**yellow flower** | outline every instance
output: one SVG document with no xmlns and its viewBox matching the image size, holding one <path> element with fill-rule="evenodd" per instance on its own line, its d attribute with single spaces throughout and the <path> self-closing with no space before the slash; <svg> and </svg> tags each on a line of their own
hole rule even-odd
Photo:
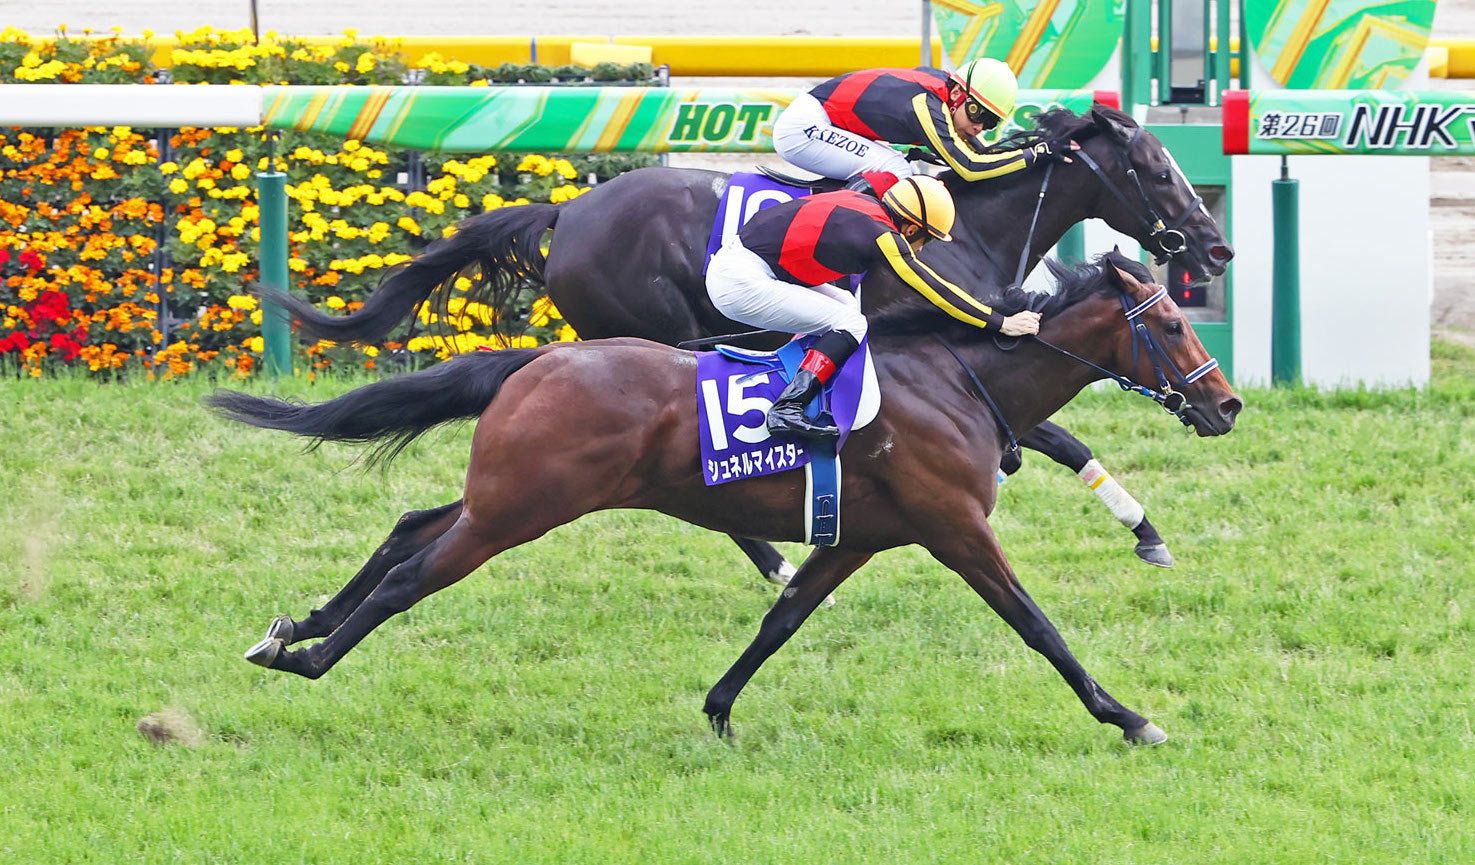
<svg viewBox="0 0 1475 865">
<path fill-rule="evenodd" d="M 93 152 L 93 157 L 98 160 L 103 160 L 108 158 L 109 152 L 106 148 L 100 147 Z"/>
<path fill-rule="evenodd" d="M 350 66 L 346 62 L 338 61 L 333 64 L 335 70 L 341 73 L 346 73 L 350 70 Z"/>
<path fill-rule="evenodd" d="M 396 225 L 403 230 L 412 234 L 418 235 L 421 233 L 421 229 L 416 221 L 412 217 L 406 216 L 402 216 L 397 220 Z"/>
<path fill-rule="evenodd" d="M 569 325 L 565 324 L 559 330 L 557 336 L 557 341 L 562 342 L 568 342 L 577 340 L 578 336 L 574 329 Z"/>
<path fill-rule="evenodd" d="M 167 175 L 178 171 L 178 164 L 172 161 L 167 161 L 169 162 L 162 163 L 159 168 L 161 173 Z"/>
<path fill-rule="evenodd" d="M 225 154 L 225 159 L 232 162 L 240 162 L 244 159 L 242 150 L 237 148 L 229 151 Z"/>
<path fill-rule="evenodd" d="M 251 171 L 248 166 L 239 163 L 232 167 L 230 173 L 232 178 L 238 181 L 246 181 L 251 175 Z"/>
<path fill-rule="evenodd" d="M 231 309 L 248 310 L 255 310 L 258 306 L 258 301 L 256 297 L 248 295 L 232 295 L 227 298 L 227 304 Z"/>
<path fill-rule="evenodd" d="M 380 351 L 378 347 L 370 345 L 361 347 L 362 352 L 369 357 L 377 357 Z"/>
<path fill-rule="evenodd" d="M 550 297 L 544 296 L 534 302 L 529 318 L 529 323 L 536 327 L 546 326 L 551 319 L 563 319 Z"/>
<path fill-rule="evenodd" d="M 250 319 L 253 324 L 260 325 L 263 317 L 262 312 L 260 309 L 251 312 Z"/>
<path fill-rule="evenodd" d="M 463 193 L 457 193 L 452 199 L 454 206 L 461 208 L 466 208 L 470 206 L 470 202 L 468 196 Z"/>
<path fill-rule="evenodd" d="M 328 307 L 332 309 L 342 309 L 346 307 L 346 302 L 342 297 L 334 295 L 336 296 L 329 296 L 325 302 Z"/>
<path fill-rule="evenodd" d="M 170 181 L 169 186 L 170 191 L 175 194 L 183 194 L 188 188 L 188 182 L 181 178 L 176 178 Z"/>
<path fill-rule="evenodd" d="M 250 351 L 254 353 L 261 353 L 264 348 L 264 339 L 260 336 L 255 336 L 244 341 L 243 345 Z"/>
</svg>

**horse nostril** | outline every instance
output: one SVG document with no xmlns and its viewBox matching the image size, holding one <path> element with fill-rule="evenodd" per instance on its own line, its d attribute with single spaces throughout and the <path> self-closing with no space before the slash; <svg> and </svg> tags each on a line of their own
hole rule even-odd
<svg viewBox="0 0 1475 865">
<path fill-rule="evenodd" d="M 1234 251 L 1229 247 L 1222 245 L 1216 245 L 1210 248 L 1210 256 L 1217 262 L 1227 262 L 1234 257 Z"/>
<path fill-rule="evenodd" d="M 1219 410 L 1222 418 L 1226 421 L 1232 424 L 1238 413 L 1242 410 L 1243 404 L 1241 400 L 1236 398 L 1230 398 L 1219 402 Z"/>
</svg>

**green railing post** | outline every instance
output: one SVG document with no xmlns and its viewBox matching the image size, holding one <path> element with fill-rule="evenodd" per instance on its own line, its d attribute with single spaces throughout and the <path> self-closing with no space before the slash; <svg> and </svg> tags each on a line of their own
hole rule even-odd
<svg viewBox="0 0 1475 865">
<path fill-rule="evenodd" d="M 1299 236 L 1298 181 L 1289 177 L 1287 160 L 1283 155 L 1281 177 L 1272 182 L 1273 232 L 1272 382 L 1276 385 L 1299 384 L 1301 370 L 1301 338 L 1299 284 Z"/>
<path fill-rule="evenodd" d="M 1172 0 L 1160 0 L 1158 7 L 1158 40 L 1155 64 L 1158 77 L 1158 104 L 1163 105 L 1172 104 Z"/>
<path fill-rule="evenodd" d="M 1127 2 L 1124 17 L 1124 37 L 1121 55 L 1122 87 L 1122 106 L 1125 113 L 1132 114 L 1134 106 L 1141 104 L 1150 104 L 1152 100 L 1151 91 L 1152 66 L 1151 51 L 1151 20 L 1150 3 Z"/>
<path fill-rule="evenodd" d="M 1217 90 L 1213 104 L 1223 104 L 1223 92 L 1231 88 L 1232 38 L 1231 9 L 1231 0 L 1216 0 L 1215 7 L 1217 15 L 1217 21 L 1215 29 L 1216 39 L 1214 54 L 1214 78 L 1217 82 Z"/>
<path fill-rule="evenodd" d="M 287 204 L 284 173 L 270 170 L 256 173 L 259 199 L 260 263 L 260 285 L 285 292 L 289 290 L 288 261 Z M 286 311 L 279 306 L 263 299 L 262 306 L 263 366 L 268 376 L 275 377 L 292 374 L 289 323 Z"/>
<path fill-rule="evenodd" d="M 1070 264 L 1078 264 L 1085 261 L 1085 241 L 1083 224 L 1077 223 L 1069 228 L 1058 242 L 1056 249 L 1057 257 L 1063 262 Z"/>
</svg>

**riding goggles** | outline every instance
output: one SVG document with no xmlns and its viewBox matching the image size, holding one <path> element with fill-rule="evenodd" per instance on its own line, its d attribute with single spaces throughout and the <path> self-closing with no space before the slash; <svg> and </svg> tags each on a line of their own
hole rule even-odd
<svg viewBox="0 0 1475 865">
<path fill-rule="evenodd" d="M 963 104 L 965 115 L 970 122 L 981 124 L 985 131 L 995 128 L 1000 121 L 999 117 L 979 101 L 966 97 Z"/>
</svg>

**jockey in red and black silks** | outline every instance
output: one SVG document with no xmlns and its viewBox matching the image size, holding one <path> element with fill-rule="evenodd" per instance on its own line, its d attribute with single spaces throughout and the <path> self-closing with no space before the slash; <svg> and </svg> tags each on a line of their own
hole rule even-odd
<svg viewBox="0 0 1475 865">
<path fill-rule="evenodd" d="M 758 211 L 711 259 L 707 273 L 707 292 L 717 310 L 737 322 L 787 333 L 822 335 L 806 356 L 795 377 L 768 414 L 768 429 L 774 433 L 824 438 L 839 435 L 836 427 L 804 418 L 803 409 L 858 346 L 868 328 L 856 296 L 830 283 L 842 277 L 884 267 L 952 317 L 980 328 L 994 328 L 1010 336 L 1038 332 L 1038 314 L 1027 311 L 1004 317 L 939 275 L 915 256 L 926 239 L 949 240 L 956 213 L 950 193 L 939 180 L 919 175 L 892 184 L 879 201 L 855 191 L 841 191 L 797 199 Z"/>
<path fill-rule="evenodd" d="M 871 69 L 848 73 L 825 82 L 793 101 L 775 122 L 773 138 L 776 151 L 794 165 L 827 177 L 850 181 L 863 176 L 884 173 L 899 179 L 916 173 L 905 157 L 882 142 L 927 148 L 961 177 L 974 182 L 1020 171 L 1043 159 L 1065 157 L 1043 142 L 1023 149 L 992 151 L 979 145 L 975 137 L 1012 115 L 1018 84 L 1009 66 L 991 58 L 971 61 L 953 73 L 929 67 Z M 877 188 L 891 181 L 869 178 Z"/>
</svg>

